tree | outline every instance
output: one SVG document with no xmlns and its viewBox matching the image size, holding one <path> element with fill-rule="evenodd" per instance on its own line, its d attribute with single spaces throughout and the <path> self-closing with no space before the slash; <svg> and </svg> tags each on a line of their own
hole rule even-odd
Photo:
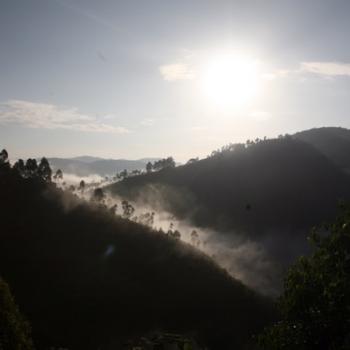
<svg viewBox="0 0 350 350">
<path fill-rule="evenodd" d="M 167 168 L 174 168 L 176 164 L 175 163 L 174 159 L 172 157 L 168 157 L 154 162 L 153 167 L 154 170 L 157 171 Z"/>
<path fill-rule="evenodd" d="M 81 180 L 79 184 L 79 190 L 82 192 L 84 192 L 85 188 L 85 181 L 83 180 Z"/>
<path fill-rule="evenodd" d="M 51 182 L 52 172 L 51 168 L 47 159 L 48 158 L 43 157 L 40 162 L 38 168 L 38 174 L 40 178 L 46 182 Z"/>
<path fill-rule="evenodd" d="M 61 169 L 58 169 L 53 177 L 55 180 L 62 180 L 63 178 L 63 173 Z"/>
<path fill-rule="evenodd" d="M 188 160 L 186 164 L 190 164 L 195 163 L 199 161 L 199 159 L 197 156 L 196 158 L 192 158 Z"/>
<path fill-rule="evenodd" d="M 0 153 L 0 164 L 3 163 L 7 163 L 8 161 L 8 151 L 7 153 L 6 149 L 3 149 Z"/>
<path fill-rule="evenodd" d="M 197 246 L 199 246 L 200 243 L 199 236 L 196 230 L 192 230 L 191 235 L 191 241 L 192 245 Z"/>
<path fill-rule="evenodd" d="M 2 171 L 6 172 L 10 170 L 10 164 L 8 160 L 8 153 L 4 148 L 0 153 L 0 169 L 1 173 Z"/>
<path fill-rule="evenodd" d="M 21 176 L 24 177 L 26 172 L 26 170 L 24 162 L 22 159 L 20 159 L 13 165 L 13 169 Z"/>
<path fill-rule="evenodd" d="M 314 248 L 313 254 L 308 257 L 301 257 L 294 266 L 290 268 L 284 283 L 284 293 L 280 298 L 278 304 L 282 317 L 282 321 L 267 329 L 258 339 L 262 349 L 274 350 L 285 349 L 302 350 L 306 349 L 319 350 L 344 350 L 350 348 L 350 210 L 346 209 L 334 223 L 325 227 L 322 236 L 315 229 L 312 233 L 310 240 Z"/>
<path fill-rule="evenodd" d="M 128 171 L 125 169 L 118 174 L 117 175 L 118 178 L 123 180 L 124 179 L 127 177 L 128 177 Z"/>
<path fill-rule="evenodd" d="M 31 338 L 31 330 L 29 324 L 20 313 L 8 286 L 6 282 L 0 278 L 0 350 L 29 350 L 33 349 L 33 344 Z"/>
<path fill-rule="evenodd" d="M 123 217 L 127 219 L 130 219 L 133 214 L 135 210 L 135 209 L 128 201 L 124 200 L 122 202 Z"/>
<path fill-rule="evenodd" d="M 36 159 L 34 159 L 28 158 L 25 165 L 25 177 L 32 178 L 36 177 L 38 174 L 38 167 Z"/>
<path fill-rule="evenodd" d="M 147 173 L 151 173 L 153 168 L 153 166 L 151 162 L 148 162 L 146 165 L 146 171 Z"/>
<path fill-rule="evenodd" d="M 104 190 L 103 192 L 102 188 L 97 188 L 95 189 L 94 189 L 92 198 L 94 201 L 101 202 L 105 197 Z"/>
<path fill-rule="evenodd" d="M 176 230 L 172 233 L 172 237 L 175 239 L 179 240 L 181 239 L 181 235 L 180 231 Z"/>
</svg>

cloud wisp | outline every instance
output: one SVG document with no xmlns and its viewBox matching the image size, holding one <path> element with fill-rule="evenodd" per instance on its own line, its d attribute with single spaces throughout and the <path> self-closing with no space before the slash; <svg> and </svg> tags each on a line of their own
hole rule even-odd
<svg viewBox="0 0 350 350">
<path fill-rule="evenodd" d="M 164 80 L 169 81 L 187 80 L 191 80 L 195 78 L 195 74 L 192 68 L 191 68 L 189 64 L 181 63 L 175 63 L 173 64 L 169 64 L 160 66 L 159 69 L 162 76 Z"/>
<path fill-rule="evenodd" d="M 333 76 L 346 76 L 350 77 L 350 63 L 336 62 L 303 62 L 301 65 L 301 71 L 330 77 Z"/>
<path fill-rule="evenodd" d="M 110 125 L 103 123 L 95 117 L 83 114 L 78 111 L 77 108 L 62 108 L 52 104 L 29 102 L 31 101 L 17 100 L 10 100 L 0 104 L 0 124 L 14 124 L 29 128 L 42 129 L 62 129 L 79 131 L 84 132 L 113 133 L 120 134 L 129 132 L 129 130 L 123 127 Z"/>
</svg>

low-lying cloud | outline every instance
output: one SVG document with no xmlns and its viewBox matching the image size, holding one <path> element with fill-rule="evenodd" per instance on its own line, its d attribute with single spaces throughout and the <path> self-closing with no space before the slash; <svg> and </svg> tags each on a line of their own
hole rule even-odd
<svg viewBox="0 0 350 350">
<path fill-rule="evenodd" d="M 64 108 L 51 104 L 31 102 L 32 101 L 16 100 L 10 100 L 0 104 L 0 124 L 14 124 L 30 128 L 41 129 L 62 129 L 86 132 L 113 133 L 119 134 L 129 132 L 126 128 L 103 123 L 96 117 L 80 113 L 77 108 Z"/>
</svg>

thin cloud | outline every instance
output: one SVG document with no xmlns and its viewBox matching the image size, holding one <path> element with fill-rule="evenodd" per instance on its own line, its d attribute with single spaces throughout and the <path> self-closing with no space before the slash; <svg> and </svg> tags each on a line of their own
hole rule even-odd
<svg viewBox="0 0 350 350">
<path fill-rule="evenodd" d="M 330 77 L 331 76 L 350 76 L 350 63 L 336 62 L 304 62 L 302 63 L 301 64 L 301 71 L 306 72 L 312 73 L 316 74 Z"/>
<path fill-rule="evenodd" d="M 117 133 L 117 134 L 130 132 L 126 128 L 113 126 L 108 124 L 102 123 L 95 117 L 80 113 L 76 108 L 61 108 L 52 104 L 38 103 L 20 100 L 10 100 L 0 104 L 0 124 L 14 124 L 29 128 L 42 129 L 62 129 L 88 132 L 111 133 Z"/>
<path fill-rule="evenodd" d="M 168 81 L 187 80 L 191 80 L 195 78 L 195 76 L 194 72 L 188 64 L 180 63 L 175 63 L 173 64 L 163 65 L 159 67 L 160 72 L 164 80 Z"/>
</svg>

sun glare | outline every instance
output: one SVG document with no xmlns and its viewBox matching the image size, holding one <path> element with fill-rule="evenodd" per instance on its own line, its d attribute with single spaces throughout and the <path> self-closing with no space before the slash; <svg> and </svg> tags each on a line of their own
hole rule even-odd
<svg viewBox="0 0 350 350">
<path fill-rule="evenodd" d="M 235 55 L 224 55 L 215 58 L 203 66 L 202 77 L 202 86 L 205 93 L 214 103 L 225 109 L 239 107 L 245 105 L 253 100 L 259 89 L 259 81 L 258 66 L 257 62 L 249 58 Z"/>
</svg>

